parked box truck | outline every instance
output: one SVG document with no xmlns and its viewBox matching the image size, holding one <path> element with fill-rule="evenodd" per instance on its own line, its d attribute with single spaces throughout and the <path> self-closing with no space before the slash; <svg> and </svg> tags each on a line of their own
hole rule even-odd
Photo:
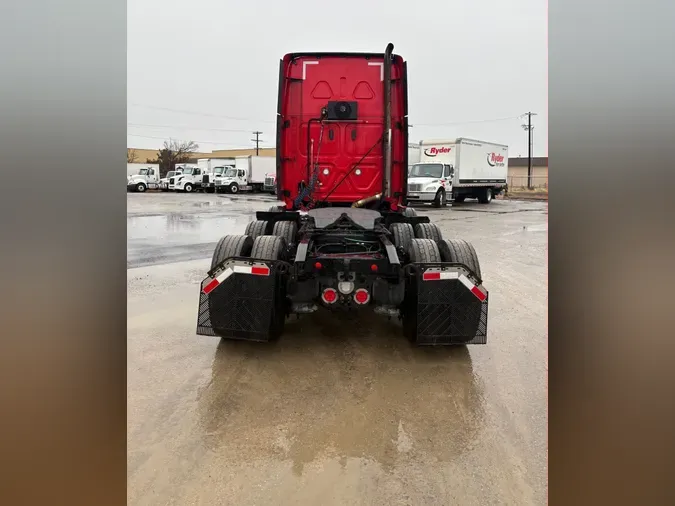
<svg viewBox="0 0 675 506">
<path fill-rule="evenodd" d="M 204 158 L 202 159 L 198 159 L 198 164 L 202 171 L 202 180 L 201 189 L 205 192 L 213 193 L 216 189 L 217 185 L 217 180 L 222 178 L 227 169 L 235 165 L 235 158 Z"/>
<path fill-rule="evenodd" d="M 241 191 L 262 191 L 265 183 L 266 174 L 274 173 L 276 168 L 276 159 L 272 157 L 254 156 L 240 156 L 235 158 L 235 166 L 226 170 L 222 178 L 217 182 L 216 191 L 224 190 L 224 191 L 235 194 Z"/>
<path fill-rule="evenodd" d="M 408 176 L 408 202 L 420 201 L 432 203 L 437 206 L 445 205 L 449 201 L 462 202 L 467 198 L 476 198 L 482 203 L 490 203 L 494 195 L 500 194 L 506 188 L 508 167 L 508 146 L 500 144 L 464 138 L 450 140 L 420 141 L 420 162 L 411 165 Z"/>
</svg>

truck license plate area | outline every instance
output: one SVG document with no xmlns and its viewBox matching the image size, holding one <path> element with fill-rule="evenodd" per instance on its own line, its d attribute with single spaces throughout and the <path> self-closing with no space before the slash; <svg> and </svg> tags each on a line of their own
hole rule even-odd
<svg viewBox="0 0 675 506">
<path fill-rule="evenodd" d="M 409 295 L 409 312 L 408 325 L 414 324 L 416 329 L 415 338 L 416 343 L 422 345 L 447 344 L 487 344 L 488 293 L 484 287 L 475 284 L 468 270 L 462 267 L 436 267 L 423 268 L 413 276 L 414 286 Z"/>
<path fill-rule="evenodd" d="M 280 307 L 281 298 L 277 288 L 282 284 L 277 282 L 278 268 L 274 263 L 248 262 L 230 260 L 225 262 L 222 267 L 201 282 L 197 331 L 197 335 L 217 336 L 254 341 L 268 341 L 274 334 Z"/>
</svg>

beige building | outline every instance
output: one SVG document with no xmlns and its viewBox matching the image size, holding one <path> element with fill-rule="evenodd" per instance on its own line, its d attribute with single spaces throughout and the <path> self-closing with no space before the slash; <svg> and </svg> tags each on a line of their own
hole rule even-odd
<svg viewBox="0 0 675 506">
<path fill-rule="evenodd" d="M 510 188 L 523 188 L 527 187 L 528 161 L 528 157 L 520 157 L 516 158 L 509 158 L 508 165 L 508 172 L 507 183 Z M 532 174 L 531 185 L 535 188 L 548 188 L 548 157 L 532 157 Z"/>
<path fill-rule="evenodd" d="M 219 150 L 215 150 L 211 152 L 196 152 L 189 161 L 195 164 L 197 159 L 204 158 L 230 158 L 238 156 L 256 155 L 255 148 L 243 148 L 241 149 Z M 147 163 L 147 161 L 156 159 L 159 150 L 127 148 L 129 163 Z M 276 148 L 259 148 L 259 156 L 267 156 L 276 157 Z M 129 158 L 135 158 L 130 161 Z"/>
</svg>

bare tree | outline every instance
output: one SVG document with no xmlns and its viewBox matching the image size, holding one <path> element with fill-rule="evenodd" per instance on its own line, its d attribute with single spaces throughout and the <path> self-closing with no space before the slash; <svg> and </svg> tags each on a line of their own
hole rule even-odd
<svg viewBox="0 0 675 506">
<path fill-rule="evenodd" d="M 164 177 L 166 173 L 175 169 L 176 164 L 188 162 L 192 156 L 199 148 L 198 144 L 193 141 L 180 141 L 170 140 L 163 143 L 163 148 L 158 151 L 156 160 L 148 159 L 147 163 L 159 164 L 160 168 L 160 176 Z"/>
<path fill-rule="evenodd" d="M 128 149 L 127 152 L 127 163 L 135 163 L 138 157 L 138 156 L 135 149 Z"/>
</svg>

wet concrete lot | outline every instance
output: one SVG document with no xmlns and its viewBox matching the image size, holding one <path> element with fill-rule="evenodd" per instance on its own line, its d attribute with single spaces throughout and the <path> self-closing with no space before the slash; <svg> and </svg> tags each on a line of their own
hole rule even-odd
<svg viewBox="0 0 675 506">
<path fill-rule="evenodd" d="M 223 341 L 195 335 L 199 282 L 204 278 L 216 240 L 228 233 L 240 233 L 258 210 L 265 210 L 274 202 L 268 197 L 154 194 L 128 195 L 128 504 L 149 505 L 392 504 L 546 504 L 547 357 L 547 203 L 496 201 L 485 207 L 472 202 L 442 210 L 422 208 L 443 231 L 444 237 L 469 239 L 476 247 L 490 297 L 488 345 L 483 346 L 423 349 L 413 347 L 402 337 L 399 323 L 371 315 L 352 319 L 325 313 L 288 321 L 285 335 L 274 345 Z"/>
</svg>

